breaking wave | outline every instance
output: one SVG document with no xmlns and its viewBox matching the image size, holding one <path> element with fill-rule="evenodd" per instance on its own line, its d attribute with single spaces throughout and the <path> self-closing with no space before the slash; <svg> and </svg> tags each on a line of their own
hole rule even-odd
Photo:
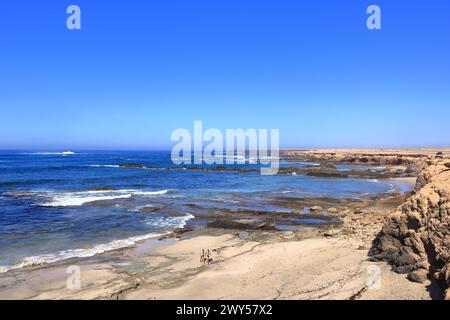
<svg viewBox="0 0 450 320">
<path fill-rule="evenodd" d="M 61 156 L 73 155 L 77 154 L 77 153 L 70 151 L 66 151 L 62 152 L 36 152 L 26 153 L 22 153 L 20 154 L 27 155 L 63 155 Z"/>
<path fill-rule="evenodd" d="M 54 207 L 81 206 L 85 204 L 97 201 L 101 201 L 119 199 L 129 198 L 133 196 L 153 196 L 166 194 L 169 190 L 148 191 L 132 190 L 122 189 L 124 190 L 97 191 L 97 190 L 92 191 L 72 192 L 52 192 L 45 195 L 51 198 L 51 200 L 47 202 L 39 204 L 41 206 Z"/>
<path fill-rule="evenodd" d="M 24 258 L 22 262 L 18 264 L 9 266 L 0 266 L 0 274 L 10 270 L 24 268 L 22 267 L 36 266 L 53 263 L 73 258 L 85 258 L 104 253 L 105 252 L 119 249 L 133 246 L 138 242 L 152 238 L 159 237 L 170 233 L 170 231 L 159 233 L 150 233 L 143 235 L 130 237 L 130 238 L 115 240 L 105 244 L 99 244 L 89 248 L 85 248 L 64 250 L 57 253 L 37 255 Z M 196 217 L 188 212 L 185 216 L 167 218 L 155 219 L 154 225 L 160 227 L 168 227 L 172 229 L 179 228 L 183 228 L 190 219 L 195 218 Z"/>
</svg>

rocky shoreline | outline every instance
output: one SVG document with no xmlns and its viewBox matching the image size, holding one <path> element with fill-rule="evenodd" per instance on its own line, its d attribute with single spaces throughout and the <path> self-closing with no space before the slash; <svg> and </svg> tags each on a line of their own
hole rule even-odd
<svg viewBox="0 0 450 320">
<path fill-rule="evenodd" d="M 302 175 L 314 177 L 333 178 L 350 178 L 373 179 L 385 179 L 405 177 L 416 177 L 420 170 L 417 168 L 421 167 L 417 163 L 406 165 L 389 165 L 375 169 L 371 168 L 338 170 L 333 161 L 320 162 L 316 165 L 295 166 L 291 165 L 278 168 L 277 174 L 292 175 Z M 214 172 L 218 173 L 223 172 L 252 173 L 259 173 L 261 168 L 249 167 L 217 166 L 213 167 L 191 166 L 147 166 L 143 164 L 120 164 L 119 168 L 154 170 L 189 170 L 205 172 Z M 371 163 L 368 165 L 375 165 Z"/>
<path fill-rule="evenodd" d="M 387 216 L 406 199 L 407 195 L 395 194 L 386 194 L 381 197 L 362 199 L 313 198 L 274 198 L 273 202 L 297 212 L 302 210 L 308 218 L 325 218 L 335 221 L 315 226 L 300 226 L 290 231 L 280 230 L 273 225 L 291 219 L 295 213 L 287 212 L 272 213 L 268 218 L 266 212 L 230 210 L 207 218 L 208 224 L 203 227 L 189 227 L 175 230 L 172 234 L 142 242 L 134 247 L 107 252 L 100 255 L 42 266 L 29 267 L 0 275 L 0 299 L 10 297 L 22 299 L 200 299 L 219 299 L 225 297 L 232 299 L 363 299 L 367 298 L 386 299 L 392 298 L 427 299 L 427 290 L 421 285 L 414 285 L 400 276 L 393 276 L 384 264 L 377 264 L 394 292 L 370 291 L 366 284 L 366 270 L 373 264 L 367 260 L 367 252 L 375 235 L 379 232 Z M 82 273 L 82 289 L 74 291 L 65 289 L 66 268 L 74 264 L 80 266 Z M 201 248 L 211 248 L 215 262 L 209 266 L 198 264 L 198 253 Z M 233 285 L 227 286 L 219 292 L 199 290 L 198 286 L 207 288 L 222 280 L 226 283 L 238 283 L 237 287 Z M 271 263 L 274 256 L 278 257 L 279 265 Z M 404 293 L 399 292 L 406 287 L 410 288 Z M 235 290 L 244 287 L 244 292 Z M 267 285 L 273 289 L 265 291 Z M 252 271 L 247 275 L 247 268 Z"/>
<path fill-rule="evenodd" d="M 396 272 L 408 274 L 410 280 L 422 283 L 429 281 L 437 281 L 445 293 L 445 298 L 450 300 L 450 171 L 450 159 L 428 161 L 425 168 L 418 177 L 415 191 L 387 221 L 374 241 L 369 254 L 374 260 L 383 260 L 388 261 Z"/>
<path fill-rule="evenodd" d="M 359 150 L 340 150 L 287 150 L 282 153 L 285 158 L 293 160 L 327 162 L 353 164 L 382 165 L 402 167 L 405 175 L 417 175 L 417 180 L 413 194 L 406 198 L 404 202 L 386 219 L 380 232 L 376 234 L 368 254 L 373 261 L 388 261 L 395 272 L 406 274 L 409 280 L 420 283 L 437 283 L 443 289 L 445 299 L 450 299 L 450 149 L 439 150 L 431 149 L 393 150 Z"/>
<path fill-rule="evenodd" d="M 380 165 L 395 166 L 399 165 L 404 166 L 412 165 L 416 170 L 420 170 L 427 161 L 439 158 L 448 158 L 450 155 L 450 148 L 434 149 L 319 149 L 297 150 L 281 150 L 281 156 L 285 159 L 299 161 L 331 162 L 335 163 L 361 165 Z"/>
<path fill-rule="evenodd" d="M 273 197 L 271 203 L 290 210 L 277 212 L 223 210 L 210 212 L 202 217 L 206 222 L 202 227 L 189 226 L 159 238 L 144 241 L 134 246 L 91 257 L 15 270 L 0 275 L 0 298 L 38 299 L 273 299 L 438 299 L 443 297 L 435 282 L 445 291 L 445 298 L 449 298 L 450 196 L 450 161 L 447 155 L 432 154 L 411 157 L 414 161 L 393 166 L 386 165 L 387 172 L 406 170 L 407 166 L 421 167 L 413 193 L 404 194 L 385 194 L 363 199 Z M 81 290 L 73 291 L 66 289 L 66 267 L 73 264 L 80 265 L 83 277 Z M 367 269 L 374 266 L 382 271 L 383 287 L 379 290 L 372 290 L 367 284 Z M 212 250 L 214 263 L 207 266 L 198 263 L 198 252 L 204 247 Z M 292 219 L 300 215 L 308 219 L 322 219 L 325 223 L 313 226 L 300 225 Z M 328 155 L 321 163 L 323 169 L 330 170 L 341 161 Z M 223 284 L 219 293 L 213 283 Z M 140 164 L 128 168 L 143 168 Z M 401 177 L 414 175 L 413 171 Z M 280 228 L 280 224 L 290 228 Z"/>
</svg>

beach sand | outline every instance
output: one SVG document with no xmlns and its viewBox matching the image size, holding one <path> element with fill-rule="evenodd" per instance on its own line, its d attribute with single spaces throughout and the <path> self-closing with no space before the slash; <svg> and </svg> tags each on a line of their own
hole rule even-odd
<svg viewBox="0 0 450 320">
<path fill-rule="evenodd" d="M 216 263 L 207 266 L 201 271 L 178 285 L 169 288 L 159 287 L 141 288 L 126 294 L 125 298 L 138 299 L 142 298 L 165 299 L 349 299 L 354 298 L 365 288 L 368 276 L 367 271 L 373 263 L 367 261 L 365 250 L 358 250 L 356 243 L 335 239 L 313 239 L 262 244 L 255 242 L 242 242 L 229 235 L 218 237 L 201 237 L 184 241 L 159 250 L 161 254 L 171 257 L 186 256 L 183 260 L 173 265 L 169 272 L 178 272 L 182 270 L 193 269 L 198 265 L 198 250 L 202 247 L 214 247 L 219 249 L 216 255 Z M 393 292 L 389 289 L 381 293 L 371 295 L 382 298 L 425 299 L 429 296 L 421 285 L 414 284 L 397 274 L 389 276 L 402 284 L 402 292 Z M 376 264 L 383 273 L 390 273 L 389 268 L 383 264 Z"/>
<path fill-rule="evenodd" d="M 0 299 L 423 299 L 440 298 L 440 290 L 428 281 L 422 284 L 409 281 L 405 275 L 394 273 L 386 263 L 369 261 L 368 251 L 375 236 L 380 230 L 385 220 L 405 199 L 406 195 L 388 195 L 380 198 L 365 199 L 351 202 L 331 201 L 337 208 L 336 216 L 341 220 L 340 224 L 323 227 L 300 227 L 294 231 L 234 230 L 211 228 L 202 228 L 164 239 L 149 239 L 134 246 L 83 259 L 73 259 L 50 265 L 23 268 L 0 274 Z M 67 285 L 68 277 L 67 268 L 74 265 L 80 268 L 81 289 L 69 289 Z M 203 248 L 212 250 L 213 262 L 208 265 L 200 264 L 200 253 Z M 289 207 L 294 208 L 301 207 L 312 200 L 293 200 Z M 331 200 L 318 199 L 318 203 L 327 208 Z M 401 178 L 403 182 L 414 183 L 416 178 Z M 380 281 L 372 285 L 378 274 Z"/>
<path fill-rule="evenodd" d="M 426 285 L 410 282 L 403 276 L 390 271 L 390 267 L 384 263 L 367 261 L 367 249 L 359 248 L 361 243 L 340 237 L 332 238 L 314 238 L 296 241 L 289 240 L 289 234 L 263 241 L 244 240 L 233 234 L 221 235 L 201 235 L 167 244 L 154 245 L 156 240 L 148 240 L 146 245 L 150 244 L 148 251 L 142 249 L 142 245 L 133 249 L 122 250 L 122 264 L 111 256 L 110 261 L 96 262 L 94 258 L 87 259 L 78 264 L 81 269 L 81 290 L 69 290 L 66 286 L 66 269 L 70 264 L 62 264 L 34 270 L 12 272 L 7 276 L 2 276 L 0 282 L 1 289 L 0 299 L 431 299 Z M 199 261 L 199 254 L 202 248 L 212 248 L 213 263 L 203 266 Z M 380 287 L 371 288 L 368 283 L 373 275 L 373 269 L 380 273 Z M 10 287 L 4 291 L 4 286 Z"/>
</svg>

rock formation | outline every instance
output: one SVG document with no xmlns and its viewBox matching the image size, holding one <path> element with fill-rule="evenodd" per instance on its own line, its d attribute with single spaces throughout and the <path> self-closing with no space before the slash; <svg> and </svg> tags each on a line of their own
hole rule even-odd
<svg viewBox="0 0 450 320">
<path fill-rule="evenodd" d="M 283 159 L 299 161 L 330 162 L 343 164 L 366 165 L 397 166 L 403 166 L 407 173 L 411 173 L 418 174 L 422 166 L 428 161 L 434 159 L 443 159 L 450 155 L 450 149 L 446 148 L 445 151 L 436 152 L 436 149 L 416 149 L 412 150 L 388 149 L 338 149 L 284 150 L 281 153 Z"/>
<path fill-rule="evenodd" d="M 410 280 L 418 282 L 424 282 L 428 279 L 435 279 L 444 290 L 446 299 L 450 299 L 450 163 L 450 159 L 438 159 L 427 161 L 425 167 L 418 177 L 414 192 L 396 212 L 388 218 L 382 229 L 375 239 L 369 252 L 372 259 L 388 261 L 396 272 L 407 273 Z"/>
</svg>

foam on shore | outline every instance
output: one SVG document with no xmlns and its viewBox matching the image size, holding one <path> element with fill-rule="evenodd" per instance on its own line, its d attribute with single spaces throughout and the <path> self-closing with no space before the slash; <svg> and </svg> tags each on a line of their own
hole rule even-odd
<svg viewBox="0 0 450 320">
<path fill-rule="evenodd" d="M 97 201 L 101 201 L 119 199 L 129 198 L 133 196 L 153 196 L 166 194 L 169 190 L 146 191 L 134 190 L 123 189 L 121 190 L 99 191 L 95 190 L 91 191 L 71 192 L 53 192 L 47 195 L 52 199 L 49 201 L 38 205 L 41 205 L 39 206 L 54 207 L 81 206 L 85 204 Z"/>
<path fill-rule="evenodd" d="M 172 231 L 168 231 L 160 233 L 150 233 L 138 236 L 134 236 L 130 238 L 115 240 L 105 244 L 99 244 L 89 248 L 84 248 L 64 250 L 57 253 L 46 254 L 27 257 L 23 259 L 21 263 L 9 266 L 0 266 L 0 273 L 4 273 L 10 270 L 33 266 L 37 266 L 54 263 L 73 258 L 85 258 L 104 253 L 105 252 L 133 246 L 138 242 L 152 238 L 158 237 L 169 234 Z M 186 225 L 188 221 L 195 217 L 188 212 L 185 216 L 166 218 L 165 221 L 154 221 L 160 227 L 171 227 L 171 229 L 182 228 Z"/>
</svg>

